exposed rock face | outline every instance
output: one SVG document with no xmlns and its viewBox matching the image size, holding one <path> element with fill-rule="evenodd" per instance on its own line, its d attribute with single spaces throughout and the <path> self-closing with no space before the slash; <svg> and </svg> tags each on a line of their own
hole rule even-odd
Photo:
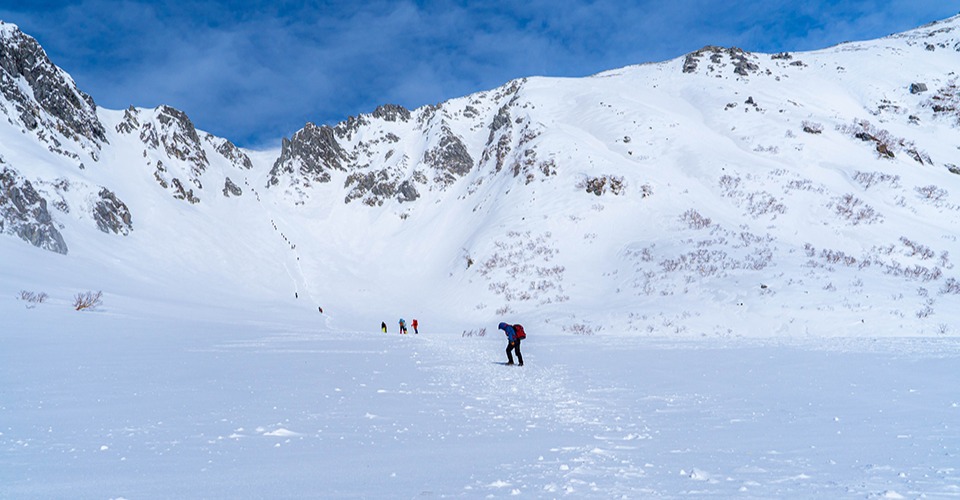
<svg viewBox="0 0 960 500">
<path fill-rule="evenodd" d="M 229 177 L 226 177 L 224 187 L 222 192 L 225 197 L 236 196 L 238 197 L 242 195 L 242 189 L 234 183 L 232 181 Z"/>
<path fill-rule="evenodd" d="M 163 104 L 154 110 L 153 116 L 148 112 L 144 113 L 139 109 L 131 107 L 125 111 L 124 118 L 116 127 L 118 132 L 128 134 L 138 130 L 141 141 L 149 148 L 165 152 L 168 157 L 178 159 L 187 163 L 195 175 L 201 175 L 209 165 L 209 161 L 206 156 L 199 136 L 189 117 L 181 111 Z"/>
<path fill-rule="evenodd" d="M 282 151 L 268 177 L 267 187 L 278 186 L 297 199 L 296 204 L 306 203 L 311 184 L 343 179 L 346 204 L 358 200 L 367 205 L 379 206 L 392 199 L 399 202 L 409 202 L 419 199 L 424 192 L 443 191 L 473 173 L 492 175 L 507 170 L 529 183 L 538 178 L 556 175 L 556 165 L 552 158 L 538 159 L 535 140 L 542 134 L 543 125 L 532 121 L 529 110 L 534 104 L 522 101 L 521 96 L 526 80 L 520 78 L 488 93 L 478 94 L 470 105 L 448 109 L 443 105 L 425 106 L 411 112 L 400 106 L 386 105 L 378 107 L 373 113 L 349 118 L 333 127 L 310 124 L 283 143 Z M 465 137 L 476 139 L 487 135 L 484 147 L 472 152 Z M 482 178 L 476 178 L 473 185 L 482 185 Z M 465 123 L 461 117 L 468 117 L 472 123 Z"/>
<path fill-rule="evenodd" d="M 61 254 L 67 254 L 68 248 L 47 209 L 47 201 L 39 195 L 28 180 L 24 179 L 14 170 L 4 167 L 0 171 L 0 233 L 13 234 L 35 246 Z"/>
<path fill-rule="evenodd" d="M 623 193 L 625 186 L 624 180 L 621 176 L 606 175 L 585 179 L 580 187 L 584 188 L 586 192 L 595 194 L 596 196 L 600 196 L 604 194 L 609 190 L 613 195 L 619 195 Z"/>
<path fill-rule="evenodd" d="M 187 201 L 192 204 L 200 203 L 200 199 L 195 195 L 192 188 L 189 189 L 184 187 L 181 181 L 177 178 L 173 178 L 171 182 L 174 192 L 174 198 Z"/>
<path fill-rule="evenodd" d="M 487 142 L 481 157 L 481 164 L 485 164 L 489 161 L 494 161 L 494 169 L 497 173 L 502 169 L 506 161 L 507 156 L 511 151 L 511 133 L 512 123 L 510 117 L 509 104 L 502 105 L 489 126 L 490 131 Z"/>
<path fill-rule="evenodd" d="M 728 65 L 725 60 L 724 55 L 729 61 L 729 65 L 733 66 L 735 74 L 746 77 L 760 68 L 754 61 L 757 57 L 752 54 L 736 47 L 728 48 L 713 46 L 706 46 L 685 56 L 682 72 L 687 73 L 693 73 L 697 72 L 701 59 L 705 56 L 709 57 L 710 63 L 706 71 L 711 72 L 718 71 Z"/>
<path fill-rule="evenodd" d="M 411 112 L 402 106 L 391 104 L 386 104 L 377 107 L 373 113 L 373 117 L 382 119 L 386 121 L 394 122 L 398 121 L 409 121 L 411 117 Z"/>
<path fill-rule="evenodd" d="M 204 151 L 195 127 L 184 112 L 168 106 L 159 106 L 157 110 L 157 117 L 159 124 L 160 140 L 168 156 L 182 160 L 190 164 L 195 173 L 199 175 L 209 166 L 209 162 Z M 141 133 L 141 139 L 146 134 L 152 134 L 152 124 L 144 124 L 144 129 Z"/>
<path fill-rule="evenodd" d="M 18 119 L 28 131 L 39 129 L 58 132 L 69 140 L 74 141 L 96 159 L 101 145 L 106 142 L 105 129 L 97 117 L 95 104 L 92 98 L 78 89 L 70 76 L 51 62 L 35 39 L 23 33 L 14 25 L 0 22 L 0 93 L 14 109 L 7 109 L 0 103 L 0 109 L 13 119 Z M 51 151 L 73 157 L 78 155 L 65 150 L 56 138 L 47 134 L 40 138 L 50 144 Z"/>
<path fill-rule="evenodd" d="M 253 168 L 252 162 L 248 156 L 234 144 L 230 141 L 226 139 L 216 137 L 210 134 L 206 134 L 204 138 L 207 142 L 214 146 L 217 152 L 227 159 L 235 166 L 239 168 L 248 170 Z"/>
<path fill-rule="evenodd" d="M 93 211 L 93 215 L 99 229 L 106 233 L 120 234 L 126 236 L 132 229 L 132 217 L 128 208 L 124 203 L 117 198 L 115 194 L 106 188 L 101 188 L 98 194 L 100 199 L 95 205 Z"/>
<path fill-rule="evenodd" d="M 435 147 L 426 151 L 423 158 L 423 163 L 432 168 L 435 172 L 434 181 L 444 188 L 469 173 L 474 168 L 474 162 L 460 137 L 453 133 L 447 125 L 443 124 L 441 128 L 441 139 Z"/>
<path fill-rule="evenodd" d="M 307 185 L 311 182 L 329 182 L 331 179 L 329 171 L 334 170 L 346 171 L 346 165 L 351 161 L 351 157 L 343 147 L 338 143 L 334 129 L 328 126 L 318 126 L 309 122 L 305 127 L 296 133 L 290 140 L 284 139 L 280 156 L 275 163 L 269 174 L 268 185 L 277 185 L 282 174 L 292 174 L 295 181 L 300 180 Z"/>
<path fill-rule="evenodd" d="M 175 198 L 195 203 L 200 201 L 188 184 L 202 190 L 201 176 L 209 166 L 209 161 L 198 133 L 190 119 L 185 113 L 169 106 L 160 106 L 153 110 L 144 110 L 131 107 L 125 111 L 124 118 L 116 127 L 118 133 L 131 134 L 139 130 L 139 138 L 146 148 L 143 155 L 148 158 L 148 151 L 153 151 L 153 157 L 166 158 L 167 165 L 162 158 L 156 160 L 154 176 L 160 186 L 171 190 Z M 225 151 L 224 156 L 233 163 L 244 168 L 248 165 L 253 166 L 248 157 L 232 144 L 225 140 L 218 144 L 214 138 L 207 141 L 217 148 L 218 152 Z M 180 161 L 185 167 L 177 166 Z"/>
<path fill-rule="evenodd" d="M 345 204 L 357 199 L 363 199 L 363 203 L 370 206 L 377 206 L 382 205 L 384 200 L 393 197 L 397 191 L 396 183 L 392 181 L 390 173 L 386 170 L 375 170 L 377 171 L 357 172 L 348 176 L 345 182 L 345 188 L 351 188 L 345 198 Z"/>
<path fill-rule="evenodd" d="M 404 202 L 411 202 L 416 200 L 420 196 L 415 187 L 411 181 L 407 180 L 402 182 L 398 188 L 398 197 L 399 201 Z"/>
</svg>

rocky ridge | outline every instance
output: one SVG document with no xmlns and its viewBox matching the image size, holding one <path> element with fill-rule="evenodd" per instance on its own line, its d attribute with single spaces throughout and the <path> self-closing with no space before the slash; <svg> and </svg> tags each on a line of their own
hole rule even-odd
<svg viewBox="0 0 960 500">
<path fill-rule="evenodd" d="M 11 124 L 16 123 L 23 127 L 24 133 L 32 133 L 53 152 L 81 161 L 81 153 L 95 160 L 99 157 L 99 152 L 106 140 L 105 131 L 98 118 L 96 105 L 90 96 L 78 89 L 70 76 L 50 61 L 45 52 L 35 39 L 21 32 L 17 26 L 0 21 L 0 93 L 4 98 L 0 103 L 0 110 L 6 114 Z"/>
</svg>

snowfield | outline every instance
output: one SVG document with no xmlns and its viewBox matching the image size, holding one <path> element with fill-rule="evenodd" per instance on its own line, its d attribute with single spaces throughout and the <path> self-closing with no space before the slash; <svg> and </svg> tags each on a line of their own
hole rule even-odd
<svg viewBox="0 0 960 500">
<path fill-rule="evenodd" d="M 126 316 L 105 310 L 80 313 L 49 303 L 26 309 L 20 301 L 0 299 L 6 329 L 0 343 L 0 498 L 81 498 L 504 497 L 516 495 L 551 498 L 719 497 L 913 498 L 960 495 L 960 449 L 959 342 L 954 338 L 701 340 L 691 341 L 645 336 L 586 336 L 534 330 L 523 344 L 525 367 L 503 366 L 505 339 L 498 331 L 475 337 L 423 328 L 420 335 L 381 334 L 375 321 L 368 332 L 326 331 L 304 316 L 282 324 L 265 321 L 254 312 L 226 321 L 186 315 Z"/>
<path fill-rule="evenodd" d="M 387 104 L 333 126 L 308 124 L 273 151 L 251 152 L 197 129 L 183 111 L 168 107 L 102 110 L 14 24 L 0 25 L 0 234 L 0 498 L 476 498 L 522 496 L 538 498 L 960 498 L 960 241 L 960 20 L 959 15 L 906 33 L 804 53 L 755 54 L 712 46 L 671 61 L 623 68 L 580 79 L 532 77 L 414 111 Z M 524 367 L 503 366 L 505 338 L 494 328 L 501 320 L 525 324 Z M 422 334 L 395 334 L 400 317 L 420 322 Z M 73 297 L 88 292 L 103 303 L 75 312 Z"/>
</svg>

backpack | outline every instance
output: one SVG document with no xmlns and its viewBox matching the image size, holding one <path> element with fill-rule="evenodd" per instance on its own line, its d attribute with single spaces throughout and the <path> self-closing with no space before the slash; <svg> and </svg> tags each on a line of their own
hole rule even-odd
<svg viewBox="0 0 960 500">
<path fill-rule="evenodd" d="M 526 338 L 526 335 L 522 325 L 518 324 L 514 325 L 513 326 L 513 327 L 515 331 L 515 338 L 518 340 L 522 340 Z"/>
</svg>

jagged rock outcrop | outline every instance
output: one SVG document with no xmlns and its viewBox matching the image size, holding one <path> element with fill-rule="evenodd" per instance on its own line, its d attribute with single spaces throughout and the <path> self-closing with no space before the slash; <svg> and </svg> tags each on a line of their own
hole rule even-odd
<svg viewBox="0 0 960 500">
<path fill-rule="evenodd" d="M 345 198 L 345 204 L 357 199 L 363 199 L 363 203 L 370 206 L 377 206 L 382 205 L 384 200 L 393 197 L 397 191 L 397 186 L 396 182 L 392 181 L 390 173 L 385 169 L 381 170 L 362 172 L 356 172 L 348 176 L 345 182 L 345 188 L 350 189 Z"/>
<path fill-rule="evenodd" d="M 204 150 L 198 133 L 189 117 L 181 111 L 162 104 L 151 112 L 131 107 L 125 111 L 124 117 L 115 129 L 120 133 L 129 134 L 139 130 L 139 138 L 148 148 L 164 152 L 168 157 L 180 160 L 188 164 L 192 172 L 198 176 L 204 172 L 209 165 L 209 161 Z"/>
<path fill-rule="evenodd" d="M 608 191 L 614 195 L 618 195 L 622 194 L 625 188 L 625 182 L 622 176 L 608 175 L 601 176 L 584 179 L 579 187 L 583 188 L 586 192 L 600 196 L 604 194 Z"/>
<path fill-rule="evenodd" d="M 397 190 L 398 194 L 398 200 L 401 202 L 412 202 L 421 196 L 416 189 L 415 185 L 409 180 L 405 180 L 399 185 Z"/>
<path fill-rule="evenodd" d="M 304 128 L 299 131 L 290 139 L 283 139 L 280 156 L 274 164 L 268 176 L 268 186 L 279 185 L 281 175 L 290 174 L 294 184 L 303 184 L 305 188 L 312 182 L 327 182 L 331 181 L 330 170 L 347 171 L 346 165 L 353 159 L 348 153 L 338 142 L 334 129 L 328 126 L 318 126 L 309 122 Z"/>
<path fill-rule="evenodd" d="M 224 187 L 222 191 L 223 195 L 226 197 L 234 196 L 238 197 L 242 195 L 242 189 L 238 186 L 228 177 L 226 177 Z"/>
<path fill-rule="evenodd" d="M 195 174 L 200 175 L 209 166 L 209 162 L 204 151 L 198 134 L 192 122 L 184 112 L 168 106 L 162 105 L 156 109 L 157 122 L 149 122 L 144 124 L 141 131 L 141 138 L 146 144 L 149 139 L 154 147 L 158 146 L 158 138 L 168 156 L 188 163 Z"/>
<path fill-rule="evenodd" d="M 171 190 L 175 198 L 188 201 L 192 203 L 199 203 L 200 199 L 187 184 L 202 190 L 201 177 L 210 164 L 198 133 L 189 117 L 181 111 L 163 104 L 153 110 L 144 110 L 131 107 L 125 111 L 123 120 L 117 124 L 116 129 L 119 133 L 130 134 L 139 131 L 139 138 L 146 148 L 143 157 L 156 157 L 154 176 L 160 186 Z M 218 143 L 215 139 L 210 141 L 219 153 L 223 149 L 228 160 L 244 168 L 252 163 L 238 148 L 228 141 Z M 148 167 L 154 163 L 148 159 Z M 177 167 L 178 160 L 183 167 Z"/>
<path fill-rule="evenodd" d="M 434 181 L 442 187 L 446 187 L 469 173 L 474 168 L 474 161 L 460 137 L 453 133 L 449 127 L 444 122 L 441 126 L 441 137 L 437 145 L 424 153 L 423 163 L 434 170 Z"/>
<path fill-rule="evenodd" d="M 716 46 L 706 46 L 696 51 L 688 54 L 684 58 L 682 70 L 685 73 L 694 73 L 698 71 L 700 60 L 705 56 L 709 57 L 709 64 L 706 72 L 711 73 L 717 71 L 727 66 L 724 56 L 729 60 L 729 65 L 733 66 L 733 71 L 736 75 L 747 76 L 757 71 L 760 67 L 755 62 L 756 56 L 737 47 L 727 48 Z"/>
<path fill-rule="evenodd" d="M 386 104 L 377 107 L 373 113 L 373 117 L 385 120 L 390 122 L 403 121 L 409 121 L 411 117 L 411 112 L 402 106 L 393 104 Z"/>
<path fill-rule="evenodd" d="M 0 233 L 13 234 L 35 246 L 61 254 L 67 254 L 68 249 L 47 208 L 47 201 L 36 191 L 28 180 L 24 179 L 14 170 L 4 167 L 0 171 Z"/>
<path fill-rule="evenodd" d="M 105 130 L 97 116 L 95 103 L 91 97 L 78 89 L 70 76 L 50 61 L 45 52 L 35 39 L 23 33 L 14 25 L 0 21 L 0 92 L 12 110 L 0 101 L 0 110 L 6 113 L 11 119 L 18 120 L 27 130 L 45 132 L 37 135 L 40 139 L 46 142 L 51 151 L 74 158 L 80 158 L 77 153 L 69 150 L 52 132 L 57 132 L 67 139 L 74 142 L 94 158 L 98 159 L 100 146 L 106 142 Z"/>
<path fill-rule="evenodd" d="M 120 234 L 126 236 L 132 231 L 132 217 L 128 208 L 122 201 L 118 199 L 114 193 L 106 188 L 101 188 L 98 194 L 99 200 L 94 206 L 93 211 L 93 215 L 99 229 L 106 233 Z"/>
<path fill-rule="evenodd" d="M 494 161 L 494 168 L 495 172 L 501 171 L 506 161 L 507 156 L 511 151 L 511 134 L 512 122 L 510 117 L 509 104 L 505 104 L 499 108 L 498 112 L 494 117 L 489 127 L 489 134 L 486 145 L 482 154 L 480 164 L 486 164 L 490 161 Z"/>
</svg>

